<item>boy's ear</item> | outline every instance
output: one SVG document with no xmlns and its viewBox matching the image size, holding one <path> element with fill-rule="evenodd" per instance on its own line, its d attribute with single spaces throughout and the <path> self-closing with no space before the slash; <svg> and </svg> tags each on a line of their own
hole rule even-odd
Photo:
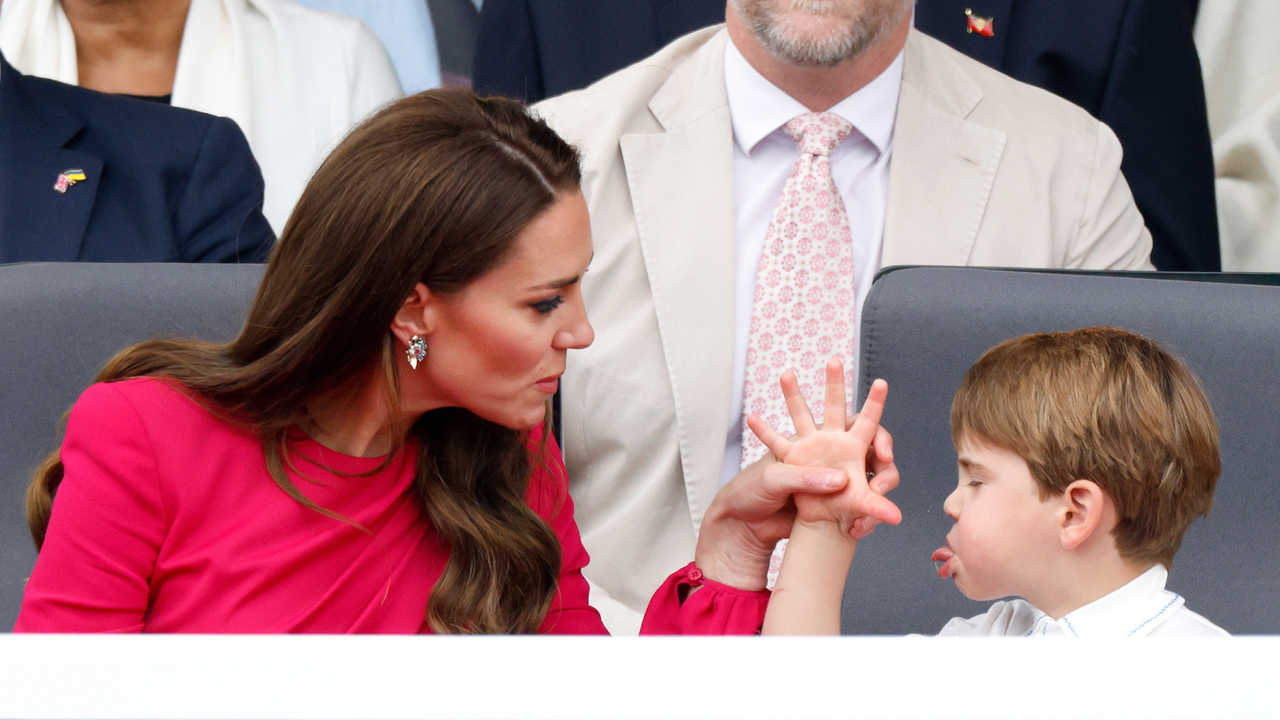
<svg viewBox="0 0 1280 720">
<path fill-rule="evenodd" d="M 1074 550 L 1090 538 L 1102 523 L 1107 499 L 1103 490 L 1091 480 L 1078 480 L 1067 486 L 1060 499 L 1063 505 L 1062 509 L 1060 535 L 1063 547 L 1068 550 Z"/>
<path fill-rule="evenodd" d="M 414 335 L 428 337 L 434 328 L 439 300 L 423 283 L 417 283 L 407 297 L 391 323 L 390 329 L 400 342 L 407 346 Z"/>
</svg>

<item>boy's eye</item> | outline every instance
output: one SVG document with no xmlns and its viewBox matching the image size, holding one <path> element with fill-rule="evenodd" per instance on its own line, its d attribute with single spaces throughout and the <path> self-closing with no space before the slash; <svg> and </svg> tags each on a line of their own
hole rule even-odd
<svg viewBox="0 0 1280 720">
<path fill-rule="evenodd" d="M 549 314 L 561 305 L 565 301 L 563 296 L 558 295 L 551 298 L 530 304 L 531 307 L 540 313 L 545 314 Z"/>
<path fill-rule="evenodd" d="M 978 487 L 983 483 L 979 480 L 975 479 L 971 479 L 966 486 L 971 487 Z"/>
</svg>

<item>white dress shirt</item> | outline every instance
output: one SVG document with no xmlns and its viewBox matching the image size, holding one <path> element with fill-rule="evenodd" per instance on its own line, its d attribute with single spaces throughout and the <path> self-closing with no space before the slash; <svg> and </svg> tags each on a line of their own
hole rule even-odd
<svg viewBox="0 0 1280 720">
<path fill-rule="evenodd" d="M 729 427 L 720 483 L 727 483 L 740 469 L 741 437 L 745 360 L 755 282 L 769 222 L 785 183 L 799 157 L 798 145 L 781 130 L 785 123 L 810 111 L 759 74 L 729 41 L 725 53 L 725 80 L 734 138 L 734 176 L 736 269 L 734 375 Z M 828 110 L 853 124 L 854 130 L 830 155 L 832 174 L 850 220 L 855 280 L 855 336 L 860 333 L 861 308 L 875 273 L 879 269 L 887 203 L 894 126 L 903 71 L 903 57 L 902 52 L 876 79 Z M 848 360 L 856 363 L 858 345 L 855 338 L 854 358 Z"/>
<path fill-rule="evenodd" d="M 937 636 L 1069 637 L 1090 638 L 1116 638 L 1154 636 L 1228 636 L 1227 632 L 1186 607 L 1183 597 L 1165 589 L 1168 572 L 1163 565 L 1157 564 L 1121 588 L 1056 620 L 1021 599 L 997 602 L 984 614 L 967 619 L 955 617 L 943 627 Z"/>
</svg>

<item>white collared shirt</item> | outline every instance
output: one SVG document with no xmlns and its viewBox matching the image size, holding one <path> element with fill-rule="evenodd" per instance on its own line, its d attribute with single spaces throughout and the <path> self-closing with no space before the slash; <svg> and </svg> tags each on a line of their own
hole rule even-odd
<svg viewBox="0 0 1280 720">
<path fill-rule="evenodd" d="M 725 80 L 734 138 L 735 258 L 736 265 L 734 374 L 729 427 L 720 483 L 725 484 L 739 471 L 746 350 L 756 276 L 770 219 L 786 180 L 800 155 L 796 143 L 782 131 L 783 124 L 810 111 L 759 74 L 729 40 L 725 53 Z M 894 126 L 903 71 L 903 53 L 874 80 L 829 110 L 852 124 L 855 130 L 830 154 L 832 174 L 850 219 L 855 278 L 855 336 L 860 333 L 861 308 L 875 273 L 879 269 L 886 212 Z M 856 341 L 853 362 L 858 358 Z"/>
<path fill-rule="evenodd" d="M 1186 607 L 1182 596 L 1165 589 L 1168 571 L 1163 565 L 1157 564 L 1121 588 L 1056 620 L 1022 599 L 996 602 L 986 613 L 972 618 L 952 618 L 937 636 L 962 636 L 1119 638 L 1151 636 L 1228 636 L 1227 632 Z"/>
</svg>

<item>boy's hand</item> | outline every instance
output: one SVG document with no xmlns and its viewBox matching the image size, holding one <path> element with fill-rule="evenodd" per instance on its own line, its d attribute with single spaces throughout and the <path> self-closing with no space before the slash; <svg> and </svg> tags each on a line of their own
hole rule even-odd
<svg viewBox="0 0 1280 720">
<path fill-rule="evenodd" d="M 833 359 L 826 366 L 827 378 L 822 427 L 816 425 L 793 374 L 785 373 L 779 381 L 797 434 L 794 440 L 784 437 L 753 414 L 747 419 L 748 426 L 779 461 L 790 465 L 829 467 L 843 471 L 849 479 L 848 485 L 839 493 L 825 496 L 798 494 L 794 496 L 799 521 L 807 523 L 835 523 L 841 532 L 856 539 L 869 534 L 878 521 L 896 525 L 901 519 L 901 511 L 881 494 L 897 485 L 897 470 L 890 461 L 877 460 L 876 443 L 880 419 L 887 394 L 887 382 L 875 380 L 862 410 L 847 431 L 843 371 L 841 361 Z"/>
</svg>

